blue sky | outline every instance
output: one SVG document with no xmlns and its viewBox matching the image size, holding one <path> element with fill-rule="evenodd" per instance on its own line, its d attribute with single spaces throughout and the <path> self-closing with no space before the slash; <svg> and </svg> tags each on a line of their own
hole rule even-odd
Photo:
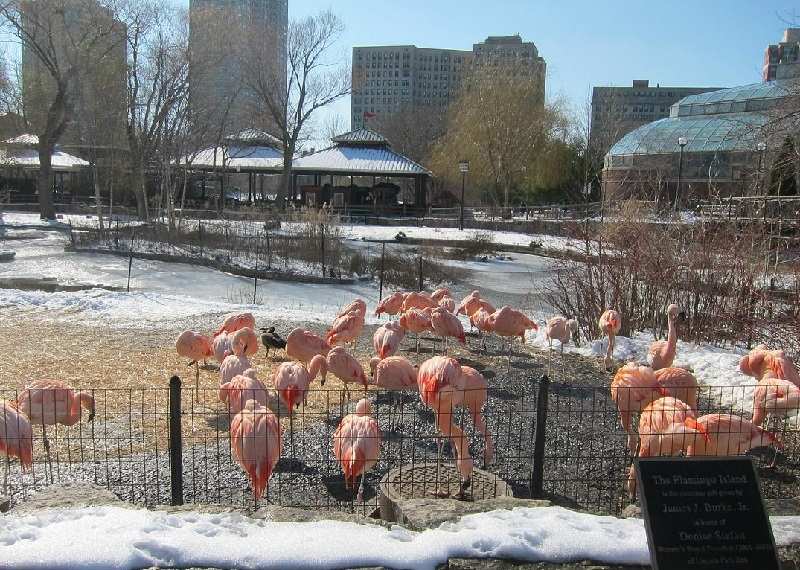
<svg viewBox="0 0 800 570">
<path fill-rule="evenodd" d="M 340 46 L 343 57 L 356 45 L 411 44 L 428 47 L 467 49 L 487 36 L 519 34 L 527 41 L 533 41 L 548 64 L 547 88 L 548 98 L 565 97 L 574 108 L 581 110 L 594 85 L 629 85 L 634 78 L 672 86 L 729 86 L 759 81 L 762 57 L 767 44 L 778 42 L 788 19 L 800 26 L 800 3 L 784 0 L 571 0 L 567 1 L 535 0 L 337 0 L 330 2 L 315 0 L 289 0 L 290 18 L 299 18 L 330 7 L 343 19 L 347 27 Z M 349 120 L 349 100 L 338 103 L 330 112 L 342 113 Z"/>
</svg>

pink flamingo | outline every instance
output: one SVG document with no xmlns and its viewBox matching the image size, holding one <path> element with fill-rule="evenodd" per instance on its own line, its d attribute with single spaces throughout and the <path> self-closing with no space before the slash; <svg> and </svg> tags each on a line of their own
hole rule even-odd
<svg viewBox="0 0 800 570">
<path fill-rule="evenodd" d="M 227 333 L 223 331 L 213 338 L 212 343 L 212 348 L 214 357 L 217 362 L 221 364 L 227 355 L 232 353 L 230 342 L 230 337 Z"/>
<path fill-rule="evenodd" d="M 693 410 L 697 410 L 698 388 L 698 382 L 695 376 L 689 371 L 679 367 L 665 367 L 654 372 L 656 382 L 662 395 L 675 397 L 689 405 Z"/>
<path fill-rule="evenodd" d="M 396 292 L 380 301 L 375 310 L 375 316 L 378 316 L 383 313 L 390 315 L 395 315 L 401 312 L 405 293 L 401 292 Z"/>
<path fill-rule="evenodd" d="M 258 506 L 258 501 L 267 488 L 269 480 L 282 452 L 282 442 L 280 424 L 274 413 L 254 400 L 249 400 L 241 411 L 235 415 L 231 423 L 230 436 L 232 450 L 237 461 L 250 479 L 253 492 L 254 504 Z"/>
<path fill-rule="evenodd" d="M 679 314 L 679 307 L 674 304 L 670 304 L 667 309 L 668 329 L 668 336 L 666 341 L 655 341 L 650 345 L 647 357 L 648 364 L 655 370 L 671 367 L 676 354 L 677 334 L 676 320 Z"/>
<path fill-rule="evenodd" d="M 355 312 L 351 312 L 336 318 L 326 335 L 326 342 L 331 346 L 353 342 L 355 346 L 363 329 L 365 321 L 364 316 Z"/>
<path fill-rule="evenodd" d="M 422 310 L 428 308 L 433 308 L 437 306 L 437 304 L 427 293 L 421 292 L 411 292 L 406 295 L 403 302 L 402 311 L 404 313 L 412 309 L 418 309 Z"/>
<path fill-rule="evenodd" d="M 246 370 L 251 369 L 251 364 L 245 352 L 253 346 L 257 347 L 257 340 L 254 333 L 251 329 L 241 329 L 230 336 L 232 353 L 225 358 L 220 366 L 220 386 L 229 382 L 236 376 L 245 374 Z"/>
<path fill-rule="evenodd" d="M 459 319 L 452 313 L 438 306 L 430 312 L 430 317 L 431 327 L 434 333 L 442 338 L 442 349 L 446 354 L 447 346 L 447 338 L 450 337 L 457 339 L 462 345 L 466 343 L 463 327 Z"/>
<path fill-rule="evenodd" d="M 416 352 L 419 353 L 419 332 L 432 331 L 432 327 L 431 323 L 430 314 L 418 309 L 410 309 L 401 314 L 399 321 L 400 326 L 406 331 L 414 332 L 416 336 Z"/>
<path fill-rule="evenodd" d="M 393 392 L 392 397 L 394 406 L 399 408 L 399 414 L 395 414 L 395 418 L 402 415 L 402 395 L 397 392 L 408 390 L 417 390 L 417 370 L 406 358 L 399 356 L 390 356 L 383 359 L 375 357 L 370 360 L 371 377 L 368 383 Z M 394 431 L 394 422 L 390 419 L 390 430 Z"/>
<path fill-rule="evenodd" d="M 708 414 L 694 419 L 688 418 L 684 421 L 685 425 L 698 431 L 702 436 L 695 447 L 688 450 L 686 455 L 705 455 L 718 456 L 741 455 L 754 448 L 765 446 L 773 446 L 777 449 L 783 446 L 774 434 L 763 429 L 753 423 L 739 416 L 728 414 Z"/>
<path fill-rule="evenodd" d="M 298 407 L 301 402 L 306 405 L 307 393 L 312 380 L 321 374 L 321 384 L 324 385 L 324 379 L 327 372 L 327 362 L 324 356 L 317 354 L 311 360 L 307 369 L 303 364 L 296 362 L 283 362 L 274 371 L 273 384 L 278 393 L 281 400 L 288 410 L 290 421 L 290 436 L 292 440 L 292 449 L 294 449 L 293 436 L 293 427 L 294 409 Z"/>
<path fill-rule="evenodd" d="M 462 370 L 457 360 L 448 357 L 436 356 L 420 364 L 418 375 L 418 386 L 422 402 L 434 412 L 437 428 L 442 435 L 450 439 L 456 451 L 456 465 L 460 475 L 460 485 L 457 497 L 463 497 L 466 490 L 470 485 L 473 468 L 473 462 L 464 432 L 454 423 L 453 410 L 462 403 L 464 394 L 462 387 Z M 443 444 L 440 439 L 438 443 L 437 470 L 436 479 L 439 488 Z M 437 488 L 436 496 L 447 496 L 441 489 Z"/>
<path fill-rule="evenodd" d="M 285 351 L 288 356 L 302 362 L 310 362 L 314 356 L 319 355 L 325 357 L 332 347 L 323 339 L 317 335 L 304 329 L 297 328 L 292 330 L 286 339 L 286 343 Z"/>
<path fill-rule="evenodd" d="M 257 353 L 259 345 L 259 339 L 254 330 L 248 327 L 244 327 L 229 335 L 229 342 L 232 354 L 242 355 L 250 357 Z"/>
<path fill-rule="evenodd" d="M 464 314 L 468 317 L 475 313 L 479 308 L 483 307 L 490 314 L 494 312 L 495 308 L 490 305 L 487 301 L 481 299 L 479 291 L 475 290 L 465 297 L 457 307 L 456 314 Z"/>
<path fill-rule="evenodd" d="M 753 406 L 753 424 L 760 427 L 767 417 L 784 418 L 784 429 L 788 416 L 797 414 L 800 409 L 800 388 L 788 380 L 778 378 L 767 377 L 760 379 L 754 391 Z M 777 447 L 775 453 L 770 467 L 774 467 L 777 460 Z"/>
<path fill-rule="evenodd" d="M 342 311 L 337 314 L 337 318 L 342 317 L 349 314 L 354 314 L 360 316 L 362 319 L 365 318 L 367 307 L 365 302 L 361 299 L 356 299 L 345 307 Z"/>
<path fill-rule="evenodd" d="M 468 409 L 474 425 L 482 434 L 484 438 L 484 468 L 493 462 L 494 452 L 493 440 L 481 412 L 488 399 L 488 383 L 482 374 L 472 367 L 466 366 L 461 366 L 462 375 L 461 382 L 461 388 L 463 392 L 462 406 Z"/>
<path fill-rule="evenodd" d="M 742 373 L 760 380 L 766 377 L 772 377 L 787 380 L 800 387 L 800 376 L 791 358 L 787 356 L 783 350 L 770 350 L 764 345 L 758 345 L 740 360 L 739 368 Z"/>
<path fill-rule="evenodd" d="M 373 338 L 373 347 L 377 355 L 382 359 L 394 355 L 397 351 L 405 335 L 405 330 L 396 322 L 390 322 L 376 329 Z"/>
<path fill-rule="evenodd" d="M 76 392 L 71 386 L 60 380 L 43 379 L 34 381 L 25 388 L 19 396 L 16 402 L 16 408 L 34 424 L 41 424 L 43 433 L 43 441 L 51 471 L 52 465 L 50 454 L 50 446 L 46 430 L 46 425 L 59 425 L 72 426 L 80 421 L 83 409 L 88 411 L 88 421 L 93 422 L 95 415 L 95 400 L 90 393 L 82 391 Z M 57 442 L 58 434 L 56 426 L 55 438 Z"/>
<path fill-rule="evenodd" d="M 32 451 L 33 443 L 31 423 L 26 415 L 17 409 L 17 403 L 13 401 L 0 400 L 0 452 L 8 458 L 18 457 L 23 471 L 27 471 L 32 465 Z M 7 485 L 9 462 L 6 459 L 4 474 L 4 493 L 8 496 L 8 489 Z"/>
<path fill-rule="evenodd" d="M 483 307 L 479 307 L 469 318 L 471 325 L 479 331 L 482 343 L 482 349 L 485 350 L 485 335 L 492 333 L 493 329 L 491 322 L 491 314 Z"/>
<path fill-rule="evenodd" d="M 563 374 L 563 358 L 564 346 L 569 343 L 570 339 L 577 337 L 578 327 L 578 322 L 574 319 L 567 319 L 561 316 L 555 316 L 547 321 L 544 332 L 549 344 L 548 365 L 548 377 L 551 373 L 552 349 L 553 340 L 559 341 L 560 345 L 562 368 L 562 376 Z"/>
<path fill-rule="evenodd" d="M 355 478 L 361 475 L 356 501 L 363 502 L 364 476 L 377 462 L 380 456 L 381 435 L 377 421 L 371 415 L 371 405 L 367 399 L 360 399 L 356 406 L 354 414 L 348 414 L 342 419 L 333 436 L 333 447 L 334 455 L 340 463 L 344 476 L 346 487 L 355 486 Z"/>
<path fill-rule="evenodd" d="M 350 398 L 348 383 L 361 383 L 366 391 L 367 389 L 367 378 L 362 366 L 357 359 L 347 352 L 345 348 L 338 346 L 331 349 L 327 356 L 326 361 L 327 371 L 333 374 L 344 383 L 344 388 L 348 401 Z M 324 374 L 323 376 L 323 385 L 324 383 Z"/>
<path fill-rule="evenodd" d="M 600 329 L 602 333 L 608 335 L 608 342 L 607 353 L 604 362 L 604 369 L 608 370 L 612 363 L 612 359 L 616 336 L 619 332 L 621 328 L 621 319 L 619 313 L 612 309 L 608 309 L 601 316 L 598 323 Z"/>
<path fill-rule="evenodd" d="M 454 315 L 456 307 L 455 302 L 453 298 L 449 296 L 442 296 L 437 302 L 439 307 L 447 311 Z"/>
<path fill-rule="evenodd" d="M 195 365 L 196 375 L 196 392 L 199 391 L 199 361 L 212 357 L 214 353 L 211 341 L 208 337 L 193 331 L 188 330 L 181 333 L 176 341 L 176 350 L 179 356 L 191 359 L 189 366 Z"/>
<path fill-rule="evenodd" d="M 538 330 L 538 325 L 521 312 L 510 307 L 505 306 L 490 315 L 489 319 L 493 332 L 502 337 L 509 337 L 508 368 L 510 371 L 510 367 L 513 345 L 513 339 L 519 336 L 524 344 L 524 336 L 526 330 Z"/>
<path fill-rule="evenodd" d="M 236 376 L 221 386 L 219 392 L 219 400 L 228 405 L 230 415 L 235 415 L 241 411 L 249 400 L 255 401 L 260 405 L 266 407 L 268 403 L 268 392 L 266 387 L 256 376 L 254 369 L 250 369 L 243 374 Z"/>
<path fill-rule="evenodd" d="M 214 334 L 215 337 L 223 332 L 232 333 L 240 329 L 245 328 L 255 329 L 255 319 L 252 313 L 242 313 L 240 314 L 233 314 L 226 317 L 222 325 Z"/>
<path fill-rule="evenodd" d="M 439 288 L 434 291 L 430 296 L 432 300 L 438 303 L 440 300 L 446 297 L 451 297 L 450 289 L 446 288 Z"/>
<path fill-rule="evenodd" d="M 622 427 L 628 435 L 628 446 L 632 454 L 636 452 L 636 441 L 632 429 L 632 414 L 638 412 L 662 394 L 658 385 L 653 371 L 648 367 L 631 363 L 624 366 L 617 371 L 611 384 L 611 396 L 617 407 L 620 417 L 620 422 Z"/>
</svg>

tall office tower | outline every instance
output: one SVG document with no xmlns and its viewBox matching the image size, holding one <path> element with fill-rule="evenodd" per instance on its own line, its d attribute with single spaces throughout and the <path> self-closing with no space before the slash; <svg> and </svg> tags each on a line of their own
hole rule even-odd
<svg viewBox="0 0 800 570">
<path fill-rule="evenodd" d="M 67 91 L 67 105 L 71 110 L 66 128 L 58 143 L 73 152 L 94 160 L 98 150 L 125 147 L 126 89 L 126 29 L 123 23 L 115 20 L 111 11 L 93 0 L 28 0 L 21 3 L 24 26 L 32 44 L 23 43 L 21 52 L 22 92 L 26 118 L 35 132 L 40 131 L 47 120 L 50 107 L 56 96 L 56 85 L 47 65 L 57 61 L 64 75 L 69 68 L 70 80 Z M 47 64 L 31 45 L 43 46 Z"/>
<path fill-rule="evenodd" d="M 765 52 L 762 75 L 763 81 L 768 81 L 800 77 L 800 28 L 790 28 L 785 30 L 781 43 L 769 45 Z"/>
<path fill-rule="evenodd" d="M 687 96 L 720 89 L 715 87 L 679 87 L 649 86 L 649 80 L 633 80 L 631 87 L 594 87 L 592 93 L 590 131 L 590 146 L 603 156 L 611 146 L 625 135 L 642 125 L 670 116 L 670 106 Z"/>
<path fill-rule="evenodd" d="M 529 74 L 538 80 L 541 87 L 541 101 L 537 104 L 543 104 L 545 83 L 545 63 L 532 42 L 523 42 L 519 36 L 498 36 L 474 45 L 472 51 L 430 48 L 420 48 L 413 45 L 363 47 L 353 47 L 351 114 L 351 127 L 355 130 L 366 125 L 371 119 L 383 114 L 395 113 L 403 109 L 411 110 L 425 108 L 444 111 L 458 96 L 463 79 L 477 65 L 496 65 L 500 69 L 509 70 L 513 73 Z"/>
<path fill-rule="evenodd" d="M 256 128 L 274 131 L 274 125 L 265 109 L 262 90 L 265 85 L 276 95 L 285 91 L 287 62 L 288 0 L 190 0 L 190 105 L 196 120 L 200 119 L 212 129 L 217 129 L 223 134 L 234 133 L 246 128 Z M 262 86 L 260 91 L 252 86 L 257 82 Z"/>
</svg>

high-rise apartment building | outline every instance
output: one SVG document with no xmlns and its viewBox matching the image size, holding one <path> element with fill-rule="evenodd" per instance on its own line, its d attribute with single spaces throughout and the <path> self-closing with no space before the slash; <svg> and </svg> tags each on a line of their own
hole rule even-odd
<svg viewBox="0 0 800 570">
<path fill-rule="evenodd" d="M 475 65 L 498 65 L 502 63 L 516 73 L 529 74 L 540 80 L 542 99 L 544 101 L 545 63 L 532 42 L 523 42 L 519 36 L 488 37 L 486 41 L 474 45 L 472 51 L 416 47 L 412 45 L 361 47 L 353 47 L 351 114 L 351 128 L 356 129 L 363 128 L 369 120 L 380 115 L 422 107 L 445 109 L 456 98 L 465 74 L 469 73 Z"/>
<path fill-rule="evenodd" d="M 249 82 L 256 74 L 270 79 L 274 93 L 285 92 L 287 58 L 286 47 L 288 24 L 288 0 L 190 0 L 190 104 L 194 112 L 203 116 L 214 125 L 219 125 L 227 134 L 249 128 L 272 129 L 265 114 L 263 102 Z"/>
<path fill-rule="evenodd" d="M 777 44 L 769 45 L 765 51 L 762 75 L 763 81 L 768 81 L 800 77 L 800 28 L 789 28 L 784 31 L 782 41 Z"/>
<path fill-rule="evenodd" d="M 640 126 L 670 116 L 670 106 L 687 96 L 717 90 L 717 87 L 663 87 L 658 84 L 654 87 L 649 85 L 649 80 L 633 80 L 631 87 L 594 87 L 592 92 L 590 130 L 590 146 L 598 153 L 602 155 L 619 139 Z"/>
</svg>

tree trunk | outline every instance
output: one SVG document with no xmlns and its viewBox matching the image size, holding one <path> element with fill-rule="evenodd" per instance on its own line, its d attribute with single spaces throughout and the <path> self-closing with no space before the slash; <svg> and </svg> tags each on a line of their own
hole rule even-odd
<svg viewBox="0 0 800 570">
<path fill-rule="evenodd" d="M 55 211 L 52 190 L 52 159 L 53 145 L 48 145 L 41 143 L 38 148 L 39 162 L 40 164 L 37 179 L 37 187 L 39 198 L 40 218 L 48 220 L 55 220 Z"/>
<path fill-rule="evenodd" d="M 290 143 L 284 150 L 283 165 L 281 176 L 276 198 L 276 203 L 279 210 L 284 210 L 287 204 L 286 198 L 289 197 L 293 202 L 294 198 L 292 194 L 291 187 L 292 158 L 294 154 L 295 145 Z"/>
<path fill-rule="evenodd" d="M 92 176 L 98 221 L 98 226 L 101 233 L 102 233 L 104 228 L 102 207 L 101 200 L 100 186 L 98 176 L 96 161 L 96 156 L 95 159 L 92 163 Z"/>
<path fill-rule="evenodd" d="M 145 222 L 149 221 L 149 212 L 146 193 L 144 169 L 140 162 L 136 161 L 132 174 L 132 183 L 137 205 L 137 214 L 140 219 Z"/>
</svg>

